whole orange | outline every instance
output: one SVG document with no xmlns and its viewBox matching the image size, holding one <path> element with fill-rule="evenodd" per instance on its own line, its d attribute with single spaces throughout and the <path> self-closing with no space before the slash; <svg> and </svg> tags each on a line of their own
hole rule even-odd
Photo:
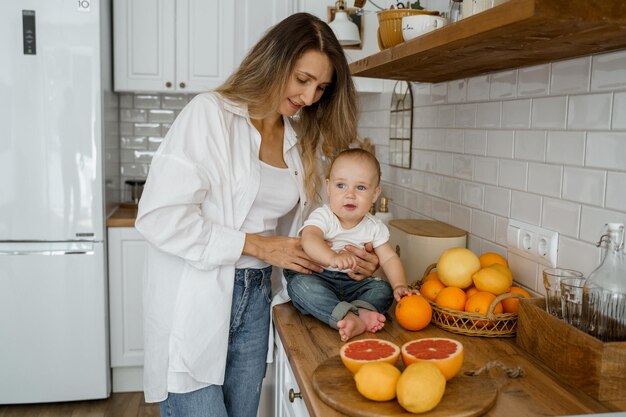
<svg viewBox="0 0 626 417">
<path fill-rule="evenodd" d="M 502 300 L 503 310 L 506 313 L 514 313 L 519 311 L 519 298 L 508 298 Z M 511 287 L 511 289 L 507 292 L 519 294 L 526 298 L 531 298 L 529 293 L 525 290 L 519 287 Z"/>
<path fill-rule="evenodd" d="M 402 297 L 399 302 L 396 303 L 395 314 L 396 319 L 401 326 L 407 330 L 416 331 L 423 329 L 429 324 L 432 317 L 432 308 L 426 299 L 420 295 L 414 294 Z"/>
<path fill-rule="evenodd" d="M 499 264 L 508 268 L 508 263 L 506 259 L 502 256 L 496 253 L 492 252 L 486 252 L 479 256 L 479 260 L 480 262 L 481 268 L 487 267 L 495 263 Z"/>
<path fill-rule="evenodd" d="M 467 295 L 465 293 L 462 289 L 455 287 L 446 287 L 441 290 L 436 297 L 435 302 L 439 306 L 455 310 L 463 311 L 467 299 Z"/>
<path fill-rule="evenodd" d="M 431 279 L 435 279 L 439 280 L 439 275 L 437 271 L 436 270 L 431 272 L 427 275 L 427 276 L 423 278 L 422 282 L 424 283 Z"/>
<path fill-rule="evenodd" d="M 438 294 L 441 290 L 445 288 L 445 285 L 437 278 L 432 278 L 427 281 L 423 283 L 419 289 L 420 294 L 431 301 L 435 301 Z"/>
<path fill-rule="evenodd" d="M 487 315 L 490 305 L 496 297 L 494 294 L 484 291 L 480 291 L 468 298 L 468 299 L 465 305 L 465 311 L 470 313 Z M 478 327 L 491 327 L 493 324 L 486 320 L 473 320 L 477 328 Z M 501 314 L 503 311 L 503 307 L 501 301 L 494 307 L 493 314 Z"/>
<path fill-rule="evenodd" d="M 466 289 L 465 292 L 468 298 L 480 291 L 476 288 L 476 287 L 472 285 L 472 286 Z"/>
</svg>

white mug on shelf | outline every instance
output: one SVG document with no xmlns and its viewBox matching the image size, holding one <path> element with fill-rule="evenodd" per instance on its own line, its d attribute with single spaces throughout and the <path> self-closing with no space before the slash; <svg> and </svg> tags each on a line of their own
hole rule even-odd
<svg viewBox="0 0 626 417">
<path fill-rule="evenodd" d="M 414 15 L 410 16 L 406 16 L 402 18 L 402 29 L 403 39 L 406 41 L 434 30 L 442 27 L 447 24 L 447 19 L 440 16 L 430 15 Z"/>
</svg>

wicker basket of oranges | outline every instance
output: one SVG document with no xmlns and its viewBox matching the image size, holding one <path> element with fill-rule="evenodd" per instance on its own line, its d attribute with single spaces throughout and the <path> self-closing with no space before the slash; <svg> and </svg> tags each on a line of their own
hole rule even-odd
<svg viewBox="0 0 626 417">
<path fill-rule="evenodd" d="M 447 286 L 440 281 L 436 270 L 437 264 L 431 264 L 426 270 L 421 280 L 415 282 L 411 286 L 419 290 L 422 295 L 427 298 L 433 310 L 431 323 L 449 332 L 471 336 L 496 337 L 514 337 L 516 333 L 519 304 L 519 298 L 531 297 L 526 291 L 518 287 L 512 287 L 506 292 L 496 295 L 486 291 L 480 291 L 474 286 L 464 289 L 452 286 Z"/>
</svg>

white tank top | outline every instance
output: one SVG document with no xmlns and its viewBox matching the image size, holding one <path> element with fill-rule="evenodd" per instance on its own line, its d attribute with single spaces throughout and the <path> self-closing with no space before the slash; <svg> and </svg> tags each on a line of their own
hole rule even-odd
<svg viewBox="0 0 626 417">
<path fill-rule="evenodd" d="M 297 204 L 299 197 L 297 185 L 290 173 L 288 168 L 278 168 L 260 161 L 261 169 L 260 188 L 249 213 L 245 219 L 240 230 L 246 233 L 260 234 L 266 236 L 271 236 L 275 235 L 278 219 L 288 213 Z M 254 257 L 242 255 L 236 264 L 236 268 L 263 268 L 270 265 Z"/>
</svg>

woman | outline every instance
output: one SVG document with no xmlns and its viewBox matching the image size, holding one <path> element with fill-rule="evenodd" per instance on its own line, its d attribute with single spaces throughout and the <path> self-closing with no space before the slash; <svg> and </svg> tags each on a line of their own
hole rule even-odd
<svg viewBox="0 0 626 417">
<path fill-rule="evenodd" d="M 256 416 L 268 354 L 272 266 L 308 274 L 322 270 L 303 251 L 295 234 L 311 206 L 318 204 L 321 179 L 316 168 L 321 153 L 329 158 L 346 147 L 357 137 L 355 92 L 343 51 L 327 24 L 312 15 L 301 13 L 290 16 L 271 29 L 250 52 L 241 65 L 216 92 L 197 95 L 180 113 L 154 158 L 139 207 L 136 227 L 150 243 L 144 283 L 144 332 L 145 344 L 144 389 L 147 402 L 161 402 L 161 416 Z M 352 247 L 360 261 L 354 279 L 370 275 L 378 265 L 376 256 Z M 278 293 L 273 303 L 288 301 L 281 278 L 274 281 Z M 297 116 L 296 134 L 291 117 Z"/>
</svg>

